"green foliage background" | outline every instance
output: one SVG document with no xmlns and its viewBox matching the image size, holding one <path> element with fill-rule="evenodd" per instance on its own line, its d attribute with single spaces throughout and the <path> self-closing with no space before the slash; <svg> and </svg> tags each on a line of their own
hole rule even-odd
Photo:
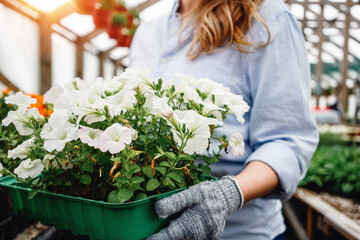
<svg viewBox="0 0 360 240">
<path fill-rule="evenodd" d="M 329 192 L 330 194 L 339 195 L 356 199 L 356 200 L 360 200 L 360 166 L 359 157 L 360 153 L 359 148 L 360 143 L 342 140 L 338 135 L 327 133 L 320 135 L 320 142 L 318 148 L 315 153 L 306 176 L 300 184 L 300 186 L 308 188 L 318 192 L 323 191 Z"/>
</svg>

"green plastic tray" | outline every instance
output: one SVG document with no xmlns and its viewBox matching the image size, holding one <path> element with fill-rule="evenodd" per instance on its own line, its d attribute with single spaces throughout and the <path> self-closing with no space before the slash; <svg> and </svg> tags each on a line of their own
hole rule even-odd
<svg viewBox="0 0 360 240">
<path fill-rule="evenodd" d="M 28 194 L 32 189 L 23 187 L 16 184 L 16 180 L 9 176 L 0 178 L 0 185 L 7 188 L 16 214 L 25 216 L 31 219 L 40 220 L 42 224 L 49 225 L 55 225 L 57 229 L 71 230 L 74 235 L 86 235 L 93 239 L 109 240 L 112 239 L 120 240 L 124 239 L 129 240 L 135 240 L 147 238 L 169 224 L 171 219 L 162 220 L 158 218 L 154 210 L 154 202 L 159 199 L 163 198 L 183 190 L 184 189 L 180 189 L 150 197 L 145 199 L 129 203 L 110 203 L 65 195 L 46 192 L 39 192 L 33 199 L 28 199 Z M 215 178 L 209 178 L 209 180 L 215 180 Z"/>
</svg>

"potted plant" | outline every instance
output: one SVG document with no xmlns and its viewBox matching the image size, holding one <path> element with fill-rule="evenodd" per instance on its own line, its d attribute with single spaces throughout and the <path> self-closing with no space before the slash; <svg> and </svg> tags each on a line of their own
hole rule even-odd
<svg viewBox="0 0 360 240">
<path fill-rule="evenodd" d="M 111 18 L 114 5 L 114 1 L 112 0 L 100 0 L 98 5 L 96 5 L 96 7 L 92 15 L 93 16 L 93 20 L 96 28 L 106 29 L 110 26 L 112 18 L 111 20 Z"/>
<path fill-rule="evenodd" d="M 121 35 L 123 34 L 122 31 L 127 25 L 128 23 L 126 14 L 121 12 L 113 12 L 112 15 L 112 23 L 107 30 L 107 32 L 110 38 L 115 39 L 116 39 Z"/>
<path fill-rule="evenodd" d="M 76 11 L 81 14 L 90 14 L 95 10 L 95 6 L 97 2 L 97 0 L 73 0 L 72 2 L 74 6 Z"/>
<path fill-rule="evenodd" d="M 216 136 L 216 130 L 228 114 L 234 114 L 240 122 L 244 121 L 242 116 L 249 108 L 240 96 L 232 94 L 229 89 L 208 79 L 196 79 L 186 75 L 178 75 L 177 82 L 150 79 L 146 71 L 136 71 L 128 68 L 121 76 L 105 81 L 101 78 L 91 83 L 77 79 L 64 87 L 56 85 L 44 95 L 44 101 L 53 111 L 50 117 L 43 117 L 36 108 L 29 107 L 37 100 L 21 93 L 5 98 L 6 103 L 16 107 L 1 121 L 4 126 L 13 125 L 25 140 L 7 153 L 7 158 L 18 163 L 13 171 L 3 160 L 1 172 L 13 176 L 1 179 L 0 184 L 9 188 L 13 203 L 19 213 L 26 213 L 47 223 L 66 229 L 70 229 L 77 234 L 86 234 L 95 238 L 108 239 L 134 239 L 145 238 L 160 229 L 166 223 L 157 218 L 151 206 L 155 200 L 168 195 L 204 180 L 201 176 L 210 176 L 210 165 L 216 161 L 222 151 L 227 152 L 228 141 L 226 136 Z M 237 156 L 244 152 L 244 144 L 241 136 L 237 132 L 230 140 L 231 152 Z M 131 235 L 119 235 L 119 231 L 130 231 Z M 195 159 L 203 158 L 203 163 L 197 163 Z M 213 142 L 211 153 L 207 147 Z M 29 200 L 28 195 L 34 199 Z"/>
</svg>

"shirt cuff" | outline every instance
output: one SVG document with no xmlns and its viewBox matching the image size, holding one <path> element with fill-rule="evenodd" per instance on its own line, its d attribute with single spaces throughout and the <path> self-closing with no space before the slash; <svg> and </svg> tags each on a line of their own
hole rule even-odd
<svg viewBox="0 0 360 240">
<path fill-rule="evenodd" d="M 275 141 L 271 142 L 265 143 L 259 147 L 250 155 L 246 161 L 246 165 L 253 161 L 259 161 L 263 162 L 269 166 L 275 171 L 278 176 L 280 184 L 280 188 L 265 196 L 264 198 L 275 199 L 287 200 L 291 198 L 295 191 L 300 180 L 301 172 L 300 165 L 299 161 L 301 161 L 296 154 L 291 148 L 287 146 L 285 142 L 279 141 Z"/>
</svg>

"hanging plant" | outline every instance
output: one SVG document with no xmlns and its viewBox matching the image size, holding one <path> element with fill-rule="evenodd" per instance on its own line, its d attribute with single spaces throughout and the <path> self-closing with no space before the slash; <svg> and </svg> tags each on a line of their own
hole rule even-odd
<svg viewBox="0 0 360 240">
<path fill-rule="evenodd" d="M 95 10 L 95 6 L 97 2 L 97 0 L 73 0 L 72 2 L 76 11 L 81 14 L 90 14 Z"/>
<path fill-rule="evenodd" d="M 136 26 L 130 29 L 126 28 L 122 30 L 122 34 L 116 39 L 117 41 L 117 46 L 120 47 L 130 47 L 134 34 L 136 30 Z"/>
<path fill-rule="evenodd" d="M 116 0 L 115 10 L 118 12 L 128 12 L 128 11 L 123 0 L 118 0 L 117 2 Z"/>
<path fill-rule="evenodd" d="M 109 35 L 110 38 L 116 39 L 120 36 L 121 36 L 123 28 L 127 26 L 128 22 L 126 14 L 122 12 L 113 12 L 112 17 L 112 23 L 110 27 L 109 27 L 107 31 Z"/>
<path fill-rule="evenodd" d="M 107 29 L 111 24 L 111 18 L 114 6 L 115 6 L 115 4 L 114 0 L 100 0 L 97 6 L 92 15 L 93 15 L 93 20 L 96 28 L 105 29 Z"/>
</svg>

